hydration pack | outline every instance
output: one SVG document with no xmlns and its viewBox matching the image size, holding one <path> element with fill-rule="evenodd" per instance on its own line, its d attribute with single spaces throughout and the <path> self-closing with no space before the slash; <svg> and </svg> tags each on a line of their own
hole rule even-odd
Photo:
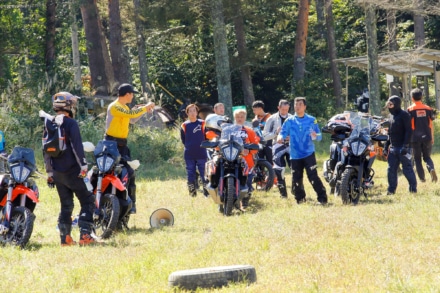
<svg viewBox="0 0 440 293">
<path fill-rule="evenodd" d="M 61 156 L 66 149 L 66 145 L 64 129 L 59 125 L 55 121 L 55 119 L 51 120 L 45 117 L 45 127 L 44 136 L 42 141 L 43 147 L 43 152 L 48 155 L 52 157 L 57 157 Z"/>
</svg>

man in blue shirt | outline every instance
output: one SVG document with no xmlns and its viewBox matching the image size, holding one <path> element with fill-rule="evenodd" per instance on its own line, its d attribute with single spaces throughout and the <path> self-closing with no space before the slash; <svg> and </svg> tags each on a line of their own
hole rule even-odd
<svg viewBox="0 0 440 293">
<path fill-rule="evenodd" d="M 299 204 L 305 202 L 306 195 L 303 184 L 303 172 L 305 168 L 308 178 L 317 194 L 318 200 L 321 204 L 327 204 L 327 196 L 325 188 L 321 180 L 318 175 L 316 162 L 314 140 L 321 141 L 322 135 L 319 126 L 317 123 L 316 118 L 305 113 L 306 107 L 306 99 L 303 97 L 297 97 L 294 101 L 295 116 L 289 118 L 285 121 L 277 138 L 277 142 L 282 143 L 288 136 L 290 140 L 290 155 L 292 174 L 292 193 Z"/>
</svg>

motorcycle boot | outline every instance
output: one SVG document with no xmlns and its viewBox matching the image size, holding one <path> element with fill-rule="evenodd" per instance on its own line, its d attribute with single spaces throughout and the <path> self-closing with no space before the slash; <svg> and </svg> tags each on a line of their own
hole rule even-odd
<svg viewBox="0 0 440 293">
<path fill-rule="evenodd" d="M 136 214 L 136 186 L 129 186 L 128 189 L 128 194 L 132 202 L 132 206 L 130 210 L 130 214 Z"/>
<path fill-rule="evenodd" d="M 249 202 L 251 198 L 252 194 L 252 193 L 249 192 L 246 197 L 245 196 L 242 200 L 242 208 L 245 209 L 249 206 Z"/>
<path fill-rule="evenodd" d="M 277 186 L 280 193 L 281 198 L 287 199 L 286 198 L 288 197 L 287 192 L 285 180 L 283 177 L 283 170 L 275 169 L 274 170 L 276 175 L 277 181 Z"/>
<path fill-rule="evenodd" d="M 187 184 L 189 192 L 189 195 L 192 197 L 196 197 L 197 195 L 197 191 L 194 183 L 192 183 L 188 182 Z"/>
<path fill-rule="evenodd" d="M 203 183 L 203 193 L 205 197 L 209 197 L 209 193 L 207 188 L 208 184 L 207 180 L 206 182 Z"/>
<path fill-rule="evenodd" d="M 95 239 L 92 237 L 91 232 L 91 228 L 84 228 L 84 227 L 80 229 L 80 236 L 79 245 L 82 246 L 92 245 L 97 243 Z"/>
<path fill-rule="evenodd" d="M 70 234 L 71 234 L 71 224 L 61 223 L 59 223 L 58 226 L 60 233 L 61 242 L 61 246 L 69 246 L 76 245 L 76 243 L 72 238 Z"/>
</svg>

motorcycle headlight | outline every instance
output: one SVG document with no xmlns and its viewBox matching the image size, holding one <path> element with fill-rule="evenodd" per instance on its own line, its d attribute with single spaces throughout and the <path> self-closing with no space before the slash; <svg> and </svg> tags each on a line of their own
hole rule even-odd
<svg viewBox="0 0 440 293">
<path fill-rule="evenodd" d="M 231 144 L 227 145 L 225 145 L 225 146 L 221 148 L 222 153 L 224 158 L 229 161 L 234 161 L 237 157 L 239 153 L 239 149 L 235 147 Z"/>
<path fill-rule="evenodd" d="M 98 168 L 101 172 L 108 172 L 112 167 L 115 162 L 116 161 L 112 158 L 107 156 L 97 157 L 96 161 Z"/>
<path fill-rule="evenodd" d="M 367 145 L 366 144 L 359 141 L 353 141 L 350 146 L 352 151 L 355 156 L 360 156 L 364 152 L 367 147 Z"/>
<path fill-rule="evenodd" d="M 31 173 L 31 169 L 24 165 L 18 165 L 20 164 L 13 166 L 11 166 L 11 173 L 14 180 L 18 183 L 22 183 L 28 178 Z"/>
</svg>

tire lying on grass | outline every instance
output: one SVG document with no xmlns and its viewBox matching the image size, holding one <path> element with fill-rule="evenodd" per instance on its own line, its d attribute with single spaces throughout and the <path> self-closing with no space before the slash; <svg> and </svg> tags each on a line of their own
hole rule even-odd
<svg viewBox="0 0 440 293">
<path fill-rule="evenodd" d="M 174 272 L 169 275 L 168 282 L 170 287 L 176 287 L 188 290 L 194 290 L 198 288 L 216 288 L 228 285 L 231 282 L 246 282 L 249 284 L 255 282 L 257 278 L 255 268 L 250 265 L 233 265 L 231 266 L 223 266 L 203 268 L 178 271 Z"/>
</svg>

